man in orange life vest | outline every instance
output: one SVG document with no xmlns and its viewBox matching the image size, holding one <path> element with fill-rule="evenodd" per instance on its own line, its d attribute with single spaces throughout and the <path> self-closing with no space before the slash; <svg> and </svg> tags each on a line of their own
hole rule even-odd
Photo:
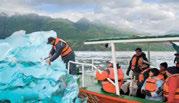
<svg viewBox="0 0 179 103">
<path fill-rule="evenodd" d="M 167 99 L 167 103 L 179 103 L 179 70 L 176 69 L 178 68 L 168 68 L 166 72 L 167 76 L 169 76 L 166 80 L 164 84 L 163 90 L 165 92 L 163 93 L 164 95 Z"/>
<path fill-rule="evenodd" d="M 52 62 L 55 60 L 61 55 L 63 61 L 66 65 L 66 69 L 68 66 L 68 62 L 71 61 L 75 61 L 75 55 L 72 49 L 69 45 L 70 44 L 68 44 L 63 40 L 57 37 L 58 38 L 50 37 L 49 36 L 47 44 L 51 44 L 52 46 L 52 48 L 49 54 L 48 64 L 51 65 L 51 61 Z M 70 64 L 70 74 L 75 75 L 79 72 L 78 71 L 75 64 Z"/>
<path fill-rule="evenodd" d="M 177 59 L 176 64 L 176 66 L 171 67 L 167 68 L 166 73 L 168 77 L 165 81 L 163 88 L 164 93 L 163 93 L 164 95 L 167 99 L 167 103 L 179 103 L 179 59 Z"/>
<path fill-rule="evenodd" d="M 131 60 L 127 71 L 126 73 L 128 76 L 131 69 L 133 72 L 133 77 L 137 80 L 138 80 L 139 74 L 144 70 L 148 68 L 149 66 L 148 59 L 147 61 L 146 54 L 144 52 L 143 53 L 141 48 L 136 48 L 136 53 L 132 58 Z"/>
</svg>

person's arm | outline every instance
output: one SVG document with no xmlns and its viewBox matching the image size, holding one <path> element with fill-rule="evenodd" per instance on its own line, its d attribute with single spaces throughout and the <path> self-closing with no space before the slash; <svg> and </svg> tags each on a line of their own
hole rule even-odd
<svg viewBox="0 0 179 103">
<path fill-rule="evenodd" d="M 143 60 L 145 64 L 149 67 L 150 65 L 150 63 L 149 63 L 145 53 L 143 53 Z"/>
<path fill-rule="evenodd" d="M 65 46 L 66 45 L 62 42 L 58 43 L 58 45 L 57 43 L 55 52 L 50 59 L 51 63 L 52 62 L 57 59 L 60 55 L 62 51 L 62 50 Z"/>
<path fill-rule="evenodd" d="M 179 46 L 172 42 L 170 42 L 177 53 L 179 53 Z"/>
<path fill-rule="evenodd" d="M 52 56 L 55 52 L 54 48 L 52 47 L 50 51 L 49 56 Z"/>
<path fill-rule="evenodd" d="M 148 60 L 146 56 L 146 54 L 144 54 L 143 59 L 148 62 Z"/>
<path fill-rule="evenodd" d="M 126 72 L 126 76 L 127 74 L 128 76 L 131 69 L 131 67 L 133 56 L 132 59 L 130 61 L 129 66 Z"/>
<path fill-rule="evenodd" d="M 168 102 L 166 103 L 173 103 L 174 102 L 175 92 L 177 88 L 177 82 L 178 82 L 176 78 L 172 77 L 168 80 L 168 85 L 170 89 L 169 90 L 169 94 L 167 100 L 168 98 Z"/>
</svg>

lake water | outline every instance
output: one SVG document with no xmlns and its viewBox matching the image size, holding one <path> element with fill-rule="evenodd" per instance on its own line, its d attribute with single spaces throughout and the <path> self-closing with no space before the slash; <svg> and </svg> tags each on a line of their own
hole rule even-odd
<svg viewBox="0 0 179 103">
<path fill-rule="evenodd" d="M 81 62 L 88 63 L 92 63 L 92 58 L 94 61 L 93 60 L 94 64 L 94 65 L 98 66 L 102 66 L 104 69 L 106 66 L 106 61 L 111 60 L 112 56 L 111 52 L 107 51 L 80 51 L 76 52 L 76 61 Z M 160 52 L 155 51 L 151 51 L 150 55 L 151 67 L 155 67 L 159 68 L 160 63 L 163 62 L 167 62 L 169 66 L 171 66 L 175 65 L 174 62 L 174 58 L 175 58 L 174 54 L 175 52 L 164 51 Z M 124 73 L 128 67 L 129 62 L 131 58 L 135 52 L 129 51 L 117 51 L 116 54 L 117 62 L 122 66 Z M 147 52 L 145 52 L 146 54 L 147 56 Z"/>
</svg>

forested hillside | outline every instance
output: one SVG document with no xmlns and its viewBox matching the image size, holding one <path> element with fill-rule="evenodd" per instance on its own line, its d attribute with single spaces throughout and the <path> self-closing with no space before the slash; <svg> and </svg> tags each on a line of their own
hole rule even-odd
<svg viewBox="0 0 179 103">
<path fill-rule="evenodd" d="M 53 30 L 57 32 L 59 36 L 69 42 L 75 50 L 107 50 L 103 45 L 99 45 L 93 46 L 95 45 L 85 46 L 84 47 L 83 42 L 88 39 L 104 38 L 119 37 L 133 37 L 138 35 L 137 33 L 125 30 L 120 30 L 110 26 L 99 23 L 91 22 L 87 19 L 83 18 L 76 22 L 73 22 L 67 19 L 57 18 L 56 19 L 44 16 L 40 16 L 35 14 L 21 15 L 16 14 L 18 15 L 9 16 L 4 13 L 0 13 L 0 38 L 3 39 L 9 36 L 14 32 L 20 30 L 24 30 L 28 33 L 39 31 L 46 31 Z M 121 44 L 117 46 L 117 50 L 132 50 L 136 47 L 140 46 L 146 49 L 146 45 L 136 44 L 131 45 L 127 44 L 123 45 Z M 171 50 L 171 49 L 170 45 L 166 44 L 155 44 L 150 47 L 154 50 Z"/>
</svg>

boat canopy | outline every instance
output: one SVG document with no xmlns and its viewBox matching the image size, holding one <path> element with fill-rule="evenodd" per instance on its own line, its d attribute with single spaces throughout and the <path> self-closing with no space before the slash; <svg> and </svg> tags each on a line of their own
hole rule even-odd
<svg viewBox="0 0 179 103">
<path fill-rule="evenodd" d="M 111 38 L 105 39 L 98 39 L 88 40 L 83 43 L 86 44 L 111 44 L 111 51 L 113 64 L 114 68 L 113 67 L 114 71 L 115 82 L 111 83 L 115 85 L 116 91 L 116 95 L 120 95 L 120 91 L 119 93 L 120 90 L 118 82 L 118 76 L 116 62 L 116 55 L 115 44 L 118 43 L 144 43 L 148 44 L 148 54 L 149 64 L 150 62 L 150 45 L 151 43 L 164 42 L 179 42 L 179 35 L 169 35 L 165 36 L 146 36 L 140 37 L 124 38 L 113 38 L 109 39 Z"/>
<path fill-rule="evenodd" d="M 164 36 L 145 36 L 139 37 L 123 38 L 115 38 L 99 39 L 93 39 L 85 41 L 84 44 L 99 44 L 114 43 L 151 43 L 166 42 L 179 42 L 179 35 L 166 35 Z"/>
</svg>

